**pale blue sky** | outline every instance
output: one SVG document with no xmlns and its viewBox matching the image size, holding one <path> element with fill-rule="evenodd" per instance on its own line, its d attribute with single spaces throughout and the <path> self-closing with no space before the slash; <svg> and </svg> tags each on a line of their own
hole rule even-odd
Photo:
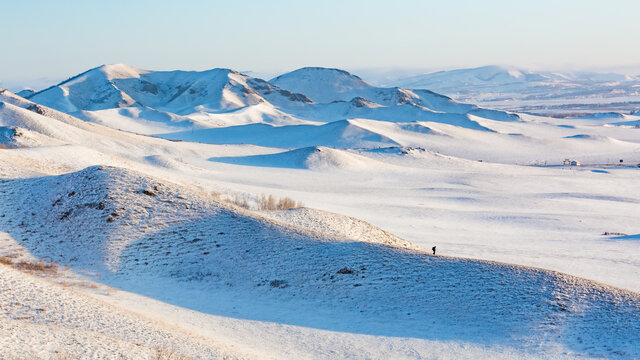
<svg viewBox="0 0 640 360">
<path fill-rule="evenodd" d="M 640 0 L 540 0 L 536 1 L 496 0 L 446 0 L 432 1 L 404 0 L 332 1 L 243 0 L 235 1 L 160 1 L 0 0 L 0 22 L 3 31 L 0 59 L 0 83 L 8 87 L 30 82 L 38 78 L 60 79 L 104 63 L 125 63 L 144 69 L 186 69 L 201 70 L 216 67 L 227 67 L 242 71 L 251 70 L 268 73 L 282 72 L 305 66 L 326 66 L 350 69 L 393 67 L 431 70 L 499 64 L 552 69 L 581 69 L 640 68 Z"/>
</svg>

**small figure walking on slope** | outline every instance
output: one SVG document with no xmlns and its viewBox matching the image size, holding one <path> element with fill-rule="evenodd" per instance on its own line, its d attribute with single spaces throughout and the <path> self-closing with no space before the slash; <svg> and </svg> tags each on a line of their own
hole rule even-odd
<svg viewBox="0 0 640 360">
<path fill-rule="evenodd" d="M 433 255 L 437 254 L 436 253 L 436 246 L 434 246 L 432 247 Z"/>
</svg>

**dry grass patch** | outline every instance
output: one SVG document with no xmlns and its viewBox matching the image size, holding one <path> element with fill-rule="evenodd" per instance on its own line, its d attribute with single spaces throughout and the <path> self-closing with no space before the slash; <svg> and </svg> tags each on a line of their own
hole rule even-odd
<svg viewBox="0 0 640 360">
<path fill-rule="evenodd" d="M 256 198 L 255 205 L 252 205 L 253 201 L 246 195 L 240 195 L 236 194 L 235 196 L 224 199 L 224 201 L 249 210 L 267 211 L 280 210 L 285 210 L 303 207 L 304 205 L 302 202 L 294 200 L 288 197 L 278 198 L 271 195 L 265 195 L 263 194 Z"/>
<path fill-rule="evenodd" d="M 26 272 L 33 274 L 35 273 L 44 274 L 57 274 L 59 269 L 59 265 L 55 263 L 51 262 L 46 262 L 41 260 L 33 261 L 15 261 L 10 257 L 4 256 L 0 258 L 0 264 L 8 265 L 18 270 Z"/>
<path fill-rule="evenodd" d="M 230 199 L 229 202 L 235 205 L 246 209 L 250 209 L 250 206 L 248 200 L 245 196 L 235 195 L 234 198 Z"/>
<path fill-rule="evenodd" d="M 258 210 L 286 210 L 295 208 L 299 208 L 304 206 L 302 202 L 298 202 L 288 197 L 280 198 L 276 198 L 272 195 L 266 196 L 263 194 L 258 200 Z"/>
<path fill-rule="evenodd" d="M 13 264 L 14 268 L 25 271 L 29 272 L 42 273 L 57 273 L 59 267 L 56 263 L 52 263 L 41 261 L 27 262 L 29 261 L 21 261 Z"/>
</svg>

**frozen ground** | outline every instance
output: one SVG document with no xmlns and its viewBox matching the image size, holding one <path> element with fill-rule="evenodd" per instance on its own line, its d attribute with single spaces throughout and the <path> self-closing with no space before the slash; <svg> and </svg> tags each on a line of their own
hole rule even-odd
<svg viewBox="0 0 640 360">
<path fill-rule="evenodd" d="M 191 333 L 212 341 L 206 351 L 179 351 L 185 355 L 206 358 L 224 354 L 245 358 L 563 358 L 586 357 L 631 358 L 640 356 L 638 343 L 640 274 L 638 231 L 640 194 L 636 185 L 640 157 L 639 116 L 611 114 L 569 120 L 494 111 L 459 103 L 435 93 L 395 88 L 377 88 L 339 70 L 310 68 L 267 82 L 230 71 L 152 73 L 120 65 L 95 69 L 31 97 L 91 121 L 86 121 L 5 92 L 0 97 L 0 207 L 1 255 L 22 254 L 71 266 L 63 273 L 43 279 L 16 272 L 11 265 L 3 265 L 1 281 L 12 284 L 34 281 L 46 291 L 68 291 L 71 303 L 97 301 L 115 314 L 135 312 L 137 327 L 159 321 L 176 332 L 176 337 Z M 152 356 L 155 335 L 122 335 L 109 327 L 85 337 L 99 358 L 105 349 L 100 337 L 114 337 L 113 348 L 124 352 L 132 341 L 144 344 L 139 356 Z M 33 297 L 31 308 L 52 306 L 21 287 L 17 293 L 1 293 L 4 317 L 26 329 L 11 345 L 17 349 L 33 334 L 31 320 L 21 319 L 6 305 Z M 254 209 L 260 193 L 303 201 L 305 208 L 276 212 L 256 212 L 228 204 L 243 199 Z M 52 344 L 75 340 L 60 327 L 85 329 L 90 325 L 44 318 L 37 325 L 59 337 Z M 55 283 L 77 278 L 94 286 L 61 287 Z M 565 157 L 581 161 L 583 166 L 562 166 Z M 60 346 L 54 345 L 34 354 L 45 357 Z M 436 244 L 440 257 L 423 252 Z M 57 314 L 76 311 L 66 307 Z"/>
</svg>

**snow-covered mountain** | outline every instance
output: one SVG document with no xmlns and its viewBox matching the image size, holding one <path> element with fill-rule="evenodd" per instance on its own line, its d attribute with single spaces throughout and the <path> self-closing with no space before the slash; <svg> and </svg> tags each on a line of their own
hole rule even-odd
<svg viewBox="0 0 640 360">
<path fill-rule="evenodd" d="M 293 91 L 307 94 L 316 102 L 326 103 L 334 101 L 349 101 L 363 92 L 372 91 L 374 87 L 363 80 L 359 77 L 343 70 L 317 67 L 306 67 L 276 77 L 270 80 L 271 84 Z M 395 99 L 387 98 L 386 102 L 395 101 L 400 101 L 399 97 Z M 381 103 L 380 99 L 369 98 L 369 100 Z"/>
<path fill-rule="evenodd" d="M 482 128 L 469 118 L 468 114 L 495 120 L 516 121 L 519 117 L 514 114 L 479 108 L 473 105 L 461 103 L 427 90 L 410 90 L 399 88 L 378 88 L 347 72 L 338 69 L 304 68 L 280 76 L 269 82 L 226 69 L 216 69 L 200 72 L 172 71 L 145 71 L 121 64 L 101 66 L 73 77 L 57 85 L 27 97 L 34 102 L 92 121 L 113 127 L 141 133 L 163 133 L 194 128 L 205 128 L 244 124 L 254 122 L 282 125 L 302 124 L 309 121 L 328 122 L 353 118 L 364 118 L 395 122 L 438 121 L 476 128 Z M 251 113 L 242 117 L 238 113 Z"/>
<path fill-rule="evenodd" d="M 626 112 L 638 107 L 640 103 L 640 77 L 611 73 L 579 72 L 551 72 L 527 70 L 505 66 L 487 66 L 477 68 L 442 71 L 395 80 L 389 85 L 411 88 L 428 89 L 451 96 L 461 101 L 474 103 L 493 108 L 505 109 L 513 111 L 526 111 L 564 115 L 575 113 L 585 113 L 611 110 Z"/>
<path fill-rule="evenodd" d="M 405 105 L 409 105 L 443 113 L 465 114 L 470 112 L 479 110 L 475 105 L 459 103 L 447 97 L 428 90 L 395 87 L 387 88 L 376 87 L 366 82 L 359 77 L 343 70 L 313 67 L 299 69 L 279 76 L 269 81 L 275 85 L 293 92 L 303 93 L 316 102 L 322 103 L 341 102 L 350 102 L 357 107 L 367 107 L 382 106 L 389 107 Z M 503 118 L 509 118 L 507 114 L 502 113 Z M 518 117 L 512 115 L 513 120 Z"/>
<path fill-rule="evenodd" d="M 249 77 L 228 69 L 214 69 L 202 72 L 174 71 L 160 71 L 154 72 L 137 69 L 123 64 L 101 66 L 75 76 L 57 85 L 39 92 L 29 97 L 36 102 L 69 113 L 75 113 L 83 110 L 92 111 L 135 106 L 156 109 L 181 115 L 197 112 L 223 112 L 258 104 L 269 100 L 275 104 L 293 106 L 296 102 L 307 103 L 311 101 L 305 96 L 291 93 L 274 87 L 263 81 Z"/>
</svg>

